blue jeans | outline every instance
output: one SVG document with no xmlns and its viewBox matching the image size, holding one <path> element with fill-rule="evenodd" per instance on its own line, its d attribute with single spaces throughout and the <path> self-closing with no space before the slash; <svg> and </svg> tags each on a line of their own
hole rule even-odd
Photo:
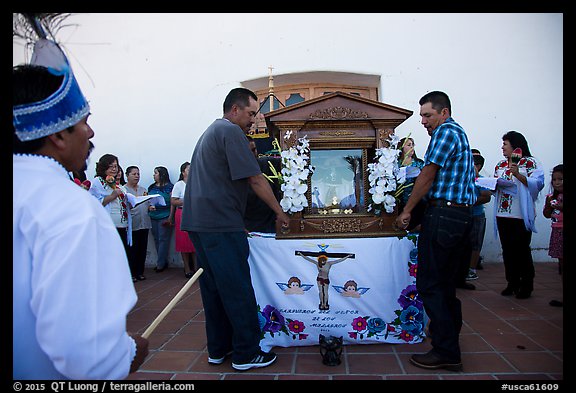
<svg viewBox="0 0 576 393">
<path fill-rule="evenodd" d="M 248 264 L 249 246 L 246 233 L 242 232 L 189 232 L 190 237 L 196 249 L 198 266 L 205 270 L 199 279 L 201 292 L 205 315 L 208 353 L 211 358 L 221 358 L 233 349 L 232 361 L 237 363 L 248 362 L 261 350 L 259 345 L 261 334 L 257 313 L 257 305 Z"/>
<path fill-rule="evenodd" d="M 463 264 L 469 264 L 469 234 L 472 224 L 471 212 L 469 208 L 448 207 L 438 207 L 428 205 L 423 217 L 418 244 L 418 265 L 416 285 L 419 295 L 422 299 L 425 310 L 430 319 L 429 329 L 432 341 L 433 352 L 444 360 L 457 362 L 461 362 L 461 354 L 459 344 L 459 336 L 462 325 L 461 301 L 456 297 L 456 277 Z"/>
<path fill-rule="evenodd" d="M 162 269 L 168 266 L 169 263 L 168 258 L 170 246 L 170 242 L 173 228 L 172 226 L 163 226 L 162 223 L 167 219 L 154 220 L 156 219 L 151 219 L 152 227 L 151 229 L 154 240 L 155 245 L 158 256 L 156 265 L 158 269 Z"/>
</svg>

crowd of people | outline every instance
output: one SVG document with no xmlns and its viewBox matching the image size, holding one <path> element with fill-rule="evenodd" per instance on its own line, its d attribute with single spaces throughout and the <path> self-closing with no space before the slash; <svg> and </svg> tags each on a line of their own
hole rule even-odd
<svg viewBox="0 0 576 393">
<path fill-rule="evenodd" d="M 182 255 L 185 276 L 189 278 L 198 267 L 204 271 L 199 280 L 205 318 L 209 364 L 220 364 L 231 355 L 233 369 L 240 370 L 270 366 L 277 358 L 275 353 L 262 351 L 259 345 L 261 334 L 254 291 L 250 277 L 246 213 L 249 199 L 263 205 L 251 208 L 267 213 L 264 230 L 288 226 L 290 220 L 278 202 L 278 194 L 263 175 L 253 147 L 246 137 L 258 111 L 257 95 L 245 88 L 232 89 L 223 102 L 223 117 L 214 121 L 199 138 L 190 161 L 182 164 L 178 181 L 173 185 L 166 167 L 154 167 L 153 182 L 146 188 L 140 185 L 140 169 L 129 165 L 124 173 L 117 156 L 105 153 L 96 164 L 96 174 L 86 192 L 70 180 L 84 173 L 95 133 L 88 124 L 89 107 L 59 47 L 46 39 L 47 47 L 61 62 L 18 66 L 13 69 L 14 258 L 13 313 L 13 375 L 15 379 L 121 379 L 138 369 L 148 354 L 148 339 L 126 331 L 126 316 L 137 300 L 133 282 L 143 281 L 149 230 L 158 254 L 154 270 L 159 274 L 169 266 L 168 255 L 174 230 L 176 251 Z M 534 268 L 530 245 L 536 217 L 535 202 L 544 186 L 544 172 L 521 133 L 512 130 L 502 135 L 502 160 L 496 164 L 493 175 L 501 185 L 492 190 L 476 185 L 485 159 L 470 147 L 466 132 L 453 118 L 449 96 L 439 90 L 425 94 L 419 101 L 421 122 L 431 138 L 423 159 L 416 157 L 413 138 L 402 141 L 401 166 L 415 166 L 420 170 L 411 187 L 406 189 L 395 226 L 419 232 L 417 288 L 430 321 L 431 351 L 410 356 L 411 364 L 426 369 L 462 370 L 459 336 L 462 325 L 462 308 L 455 289 L 476 278 L 486 223 L 484 205 L 494 199 L 494 230 L 500 238 L 507 285 L 500 294 L 521 299 L 529 298 L 534 290 Z M 551 191 L 546 197 L 543 216 L 551 219 L 550 256 L 559 260 L 559 270 L 563 273 L 563 165 L 556 166 L 552 173 Z M 146 201 L 137 204 L 134 197 L 157 194 L 165 203 Z M 549 304 L 562 307 L 562 300 L 552 300 Z"/>
<path fill-rule="evenodd" d="M 104 154 L 96 164 L 96 176 L 87 189 L 106 209 L 110 215 L 122 240 L 128 259 L 133 282 L 146 280 L 144 273 L 147 255 L 149 231 L 152 235 L 157 256 L 153 270 L 159 274 L 169 267 L 169 252 L 174 238 L 174 250 L 181 255 L 185 278 L 191 278 L 197 269 L 196 250 L 187 232 L 181 229 L 184 196 L 191 162 L 184 162 L 180 167 L 179 179 L 175 184 L 171 182 L 168 169 L 162 166 L 154 168 L 153 176 L 154 182 L 145 188 L 140 185 L 140 169 L 133 165 L 127 167 L 126 172 L 127 182 L 124 176 L 124 172 L 116 155 Z M 275 212 L 256 195 L 250 187 L 244 215 L 245 232 L 275 232 Z M 249 148 L 257 160 L 262 173 L 269 172 L 268 159 L 260 159 L 254 141 L 248 137 Z M 157 194 L 162 196 L 164 204 L 147 201 L 136 204 L 128 198 L 127 193 L 136 197 Z M 86 179 L 84 172 L 76 172 L 70 175 L 79 180 Z M 275 197 L 279 200 L 279 188 L 271 184 Z"/>
</svg>

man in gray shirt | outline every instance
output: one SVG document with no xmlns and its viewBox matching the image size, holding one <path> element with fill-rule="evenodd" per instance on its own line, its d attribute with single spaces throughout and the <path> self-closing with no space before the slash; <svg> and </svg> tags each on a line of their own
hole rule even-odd
<svg viewBox="0 0 576 393">
<path fill-rule="evenodd" d="M 205 314 L 209 364 L 222 364 L 228 354 L 232 354 L 232 366 L 238 370 L 246 370 L 257 367 L 265 367 L 277 360 L 274 352 L 264 353 L 259 345 L 261 335 L 257 314 L 257 305 L 251 280 L 248 261 L 249 247 L 243 219 L 246 206 L 249 186 L 273 210 L 283 226 L 288 226 L 289 218 L 282 210 L 247 143 L 246 133 L 252 125 L 258 109 L 257 96 L 250 90 L 243 88 L 235 88 L 228 93 L 223 106 L 224 118 L 215 120 L 200 138 L 193 153 L 184 198 L 181 229 L 188 232 L 196 248 L 198 265 L 205 271 L 200 278 L 200 285 Z"/>
</svg>

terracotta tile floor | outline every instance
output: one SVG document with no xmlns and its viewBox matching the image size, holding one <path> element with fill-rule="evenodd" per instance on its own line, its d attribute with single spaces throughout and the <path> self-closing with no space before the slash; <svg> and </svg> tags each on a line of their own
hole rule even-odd
<svg viewBox="0 0 576 393">
<path fill-rule="evenodd" d="M 279 359 L 269 367 L 240 372 L 234 370 L 229 359 L 219 366 L 208 365 L 203 311 L 198 282 L 194 285 L 150 337 L 150 354 L 138 372 L 129 376 L 129 380 L 304 380 L 319 380 L 374 379 L 379 380 L 418 379 L 457 380 L 563 380 L 563 309 L 549 306 L 550 299 L 562 299 L 561 277 L 558 273 L 557 263 L 536 263 L 535 289 L 531 298 L 520 300 L 513 297 L 502 297 L 499 292 L 505 287 L 504 270 L 502 263 L 483 263 L 484 269 L 478 271 L 479 279 L 473 282 L 477 290 L 457 290 L 463 306 L 464 324 L 460 339 L 464 372 L 429 371 L 414 367 L 408 361 L 411 354 L 428 351 L 431 347 L 429 339 L 419 344 L 382 344 L 345 346 L 342 355 L 342 364 L 334 367 L 322 365 L 318 346 L 285 348 L 275 347 Z M 148 268 L 146 272 L 147 280 L 135 283 L 139 300 L 128 319 L 128 330 L 142 333 L 186 282 L 181 268 L 171 268 L 161 273 L 156 273 Z"/>
</svg>

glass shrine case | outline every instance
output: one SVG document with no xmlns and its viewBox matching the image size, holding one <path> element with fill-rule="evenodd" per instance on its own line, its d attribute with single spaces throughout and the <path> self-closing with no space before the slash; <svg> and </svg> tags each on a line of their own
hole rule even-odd
<svg viewBox="0 0 576 393">
<path fill-rule="evenodd" d="M 287 231 L 277 226 L 276 235 L 277 239 L 290 238 L 376 237 L 405 235 L 405 231 L 397 231 L 392 225 L 397 215 L 397 210 L 389 214 L 384 212 L 378 216 L 367 210 L 370 200 L 367 164 L 373 162 L 376 148 L 387 147 L 387 140 L 396 127 L 412 115 L 412 111 L 343 92 L 335 92 L 267 113 L 264 117 L 271 136 L 279 141 L 281 149 L 285 150 L 297 145 L 299 138 L 307 137 L 310 147 L 310 165 L 316 169 L 308 176 L 306 196 L 308 206 L 302 211 L 290 214 L 291 221 Z"/>
</svg>

